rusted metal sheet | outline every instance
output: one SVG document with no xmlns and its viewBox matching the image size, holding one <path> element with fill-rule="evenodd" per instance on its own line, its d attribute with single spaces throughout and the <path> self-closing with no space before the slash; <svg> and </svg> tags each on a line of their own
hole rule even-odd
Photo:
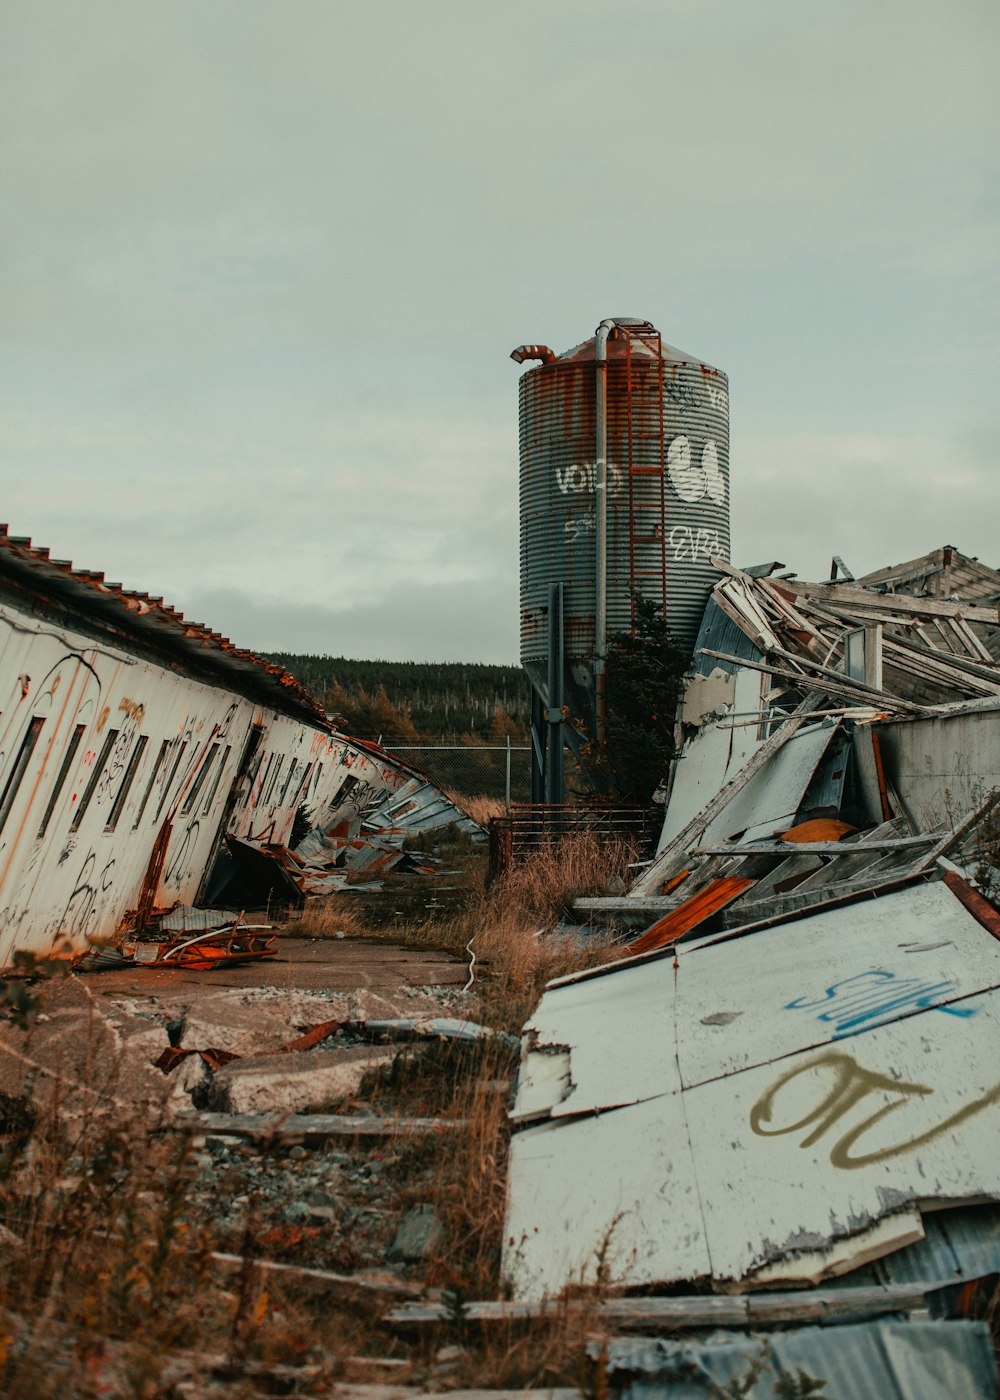
<svg viewBox="0 0 1000 1400">
<path fill-rule="evenodd" d="M 730 876 L 713 880 L 669 914 L 660 919 L 629 945 L 630 954 L 640 954 L 667 947 L 689 932 L 697 928 L 736 899 L 755 884 L 753 879 Z"/>
<path fill-rule="evenodd" d="M 1000 1093 L 993 1049 L 1000 1026 L 1000 945 L 942 881 L 726 941 L 697 943 L 557 984 L 546 992 L 523 1040 L 523 1078 L 512 1116 L 524 1126 L 513 1138 L 505 1271 L 519 1297 L 551 1293 L 604 1260 L 614 1278 L 630 1284 L 673 1283 L 703 1277 L 734 1287 L 780 1277 L 784 1283 L 843 1272 L 913 1240 L 921 1228 L 917 1209 L 1000 1197 L 1000 1163 L 993 1148 Z M 546 1054 L 559 1057 L 560 1074 L 543 1083 L 535 1067 Z"/>
<path fill-rule="evenodd" d="M 997 1370 L 989 1328 L 985 1321 L 956 1321 L 886 1319 L 839 1326 L 797 1327 L 769 1335 L 766 1343 L 748 1332 L 718 1332 L 699 1340 L 615 1339 L 600 1352 L 605 1373 L 620 1400 L 708 1400 L 712 1397 L 743 1394 L 770 1400 L 783 1396 L 815 1394 L 829 1400 L 941 1400 L 945 1397 L 996 1400 Z M 591 1344 L 591 1354 L 598 1356 L 598 1344 Z"/>
</svg>

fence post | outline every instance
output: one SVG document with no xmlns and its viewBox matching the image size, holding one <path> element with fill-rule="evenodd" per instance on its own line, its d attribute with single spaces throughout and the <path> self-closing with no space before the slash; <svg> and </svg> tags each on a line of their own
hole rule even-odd
<svg viewBox="0 0 1000 1400">
<path fill-rule="evenodd" d="M 509 817 L 511 808 L 511 744 L 509 733 L 506 737 L 506 783 L 505 787 L 506 805 L 506 813 Z"/>
</svg>

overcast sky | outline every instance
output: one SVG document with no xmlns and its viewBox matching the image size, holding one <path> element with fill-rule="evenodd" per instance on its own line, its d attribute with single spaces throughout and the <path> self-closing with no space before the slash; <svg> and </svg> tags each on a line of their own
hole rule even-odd
<svg viewBox="0 0 1000 1400">
<path fill-rule="evenodd" d="M 949 544 L 1000 566 L 997 57 L 1000 5 L 986 0 L 335 0 L 2 0 L 0 7 L 0 455 L 4 520 L 61 556 L 158 594 L 246 646 L 382 658 L 517 661 L 517 369 L 507 355 L 521 341 L 570 348 L 608 314 L 648 317 L 670 341 L 728 372 L 731 387 L 733 560 L 744 564 L 777 557 L 805 577 L 824 576 L 835 551 L 859 573 Z"/>
</svg>

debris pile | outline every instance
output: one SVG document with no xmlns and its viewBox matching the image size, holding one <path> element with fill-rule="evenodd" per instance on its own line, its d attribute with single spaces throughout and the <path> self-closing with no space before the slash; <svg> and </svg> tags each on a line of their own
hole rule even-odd
<svg viewBox="0 0 1000 1400">
<path fill-rule="evenodd" d="M 988 1325 L 1000 1270 L 1000 1179 L 994 1147 L 1000 1089 L 992 1052 L 1000 1023 L 1000 690 L 1000 575 L 948 549 L 858 581 L 838 561 L 825 584 L 773 577 L 780 564 L 742 572 L 715 560 L 723 575 L 708 606 L 681 717 L 683 744 L 671 775 L 659 851 L 623 897 L 577 900 L 581 919 L 631 936 L 626 960 L 551 983 L 525 1031 L 515 1103 L 504 1271 L 520 1307 L 533 1307 L 581 1280 L 645 1291 L 634 1303 L 672 1329 L 740 1328 L 690 1341 L 618 1347 L 609 1371 L 616 1386 L 662 1395 L 683 1375 L 698 1395 L 735 1381 L 763 1345 L 768 1373 L 779 1377 L 794 1363 L 825 1378 L 830 1396 L 996 1394 Z M 760 1342 L 741 1330 L 778 1324 L 796 1329 Z M 815 1320 L 846 1325 L 817 1333 Z"/>
</svg>

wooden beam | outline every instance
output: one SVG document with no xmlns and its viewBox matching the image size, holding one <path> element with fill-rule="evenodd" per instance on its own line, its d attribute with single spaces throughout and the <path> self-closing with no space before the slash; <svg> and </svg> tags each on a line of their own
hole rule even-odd
<svg viewBox="0 0 1000 1400">
<path fill-rule="evenodd" d="M 233 1114 L 218 1112 L 186 1112 L 177 1115 L 170 1127 L 197 1134 L 212 1134 L 265 1139 L 286 1144 L 342 1138 L 392 1137 L 451 1132 L 468 1126 L 468 1120 L 440 1118 L 367 1117 L 324 1114 Z"/>
<path fill-rule="evenodd" d="M 739 666 L 762 671 L 792 682 L 801 688 L 824 694 L 836 695 L 852 700 L 867 698 L 870 704 L 872 695 L 878 698 L 882 709 L 910 714 L 921 714 L 925 708 L 919 704 L 882 692 L 875 691 L 839 673 L 832 673 L 839 678 L 834 680 L 822 676 L 815 677 L 746 658 L 740 658 L 708 648 L 701 648 L 702 654 L 718 658 Z M 802 659 L 802 665 L 814 665 Z"/>
<path fill-rule="evenodd" d="M 214 1251 L 208 1256 L 212 1261 L 223 1266 L 241 1269 L 248 1266 L 265 1273 L 281 1274 L 293 1279 L 316 1283 L 328 1287 L 339 1287 L 353 1290 L 406 1297 L 419 1297 L 423 1292 L 423 1287 L 403 1280 L 389 1277 L 373 1278 L 362 1275 L 342 1274 L 322 1269 L 291 1265 L 279 1262 L 256 1258 L 248 1260 L 242 1255 Z"/>
<path fill-rule="evenodd" d="M 490 1325 L 558 1318 L 578 1313 L 596 1322 L 629 1328 L 692 1328 L 769 1326 L 785 1323 L 843 1319 L 860 1315 L 870 1317 L 922 1308 L 927 1295 L 948 1286 L 944 1281 L 923 1282 L 726 1295 L 711 1294 L 670 1297 L 632 1297 L 628 1298 L 521 1301 L 486 1301 L 462 1303 L 458 1315 L 461 1321 Z M 419 1327 L 456 1321 L 456 1310 L 443 1303 L 399 1305 L 385 1314 L 385 1320 L 397 1327 Z"/>
<path fill-rule="evenodd" d="M 754 842 L 743 844 L 722 844 L 697 847 L 689 853 L 694 856 L 767 854 L 783 856 L 798 854 L 857 855 L 869 852 L 901 853 L 907 848 L 933 845 L 939 838 L 937 832 L 893 839 L 828 842 L 779 842 L 774 843 Z"/>
</svg>

